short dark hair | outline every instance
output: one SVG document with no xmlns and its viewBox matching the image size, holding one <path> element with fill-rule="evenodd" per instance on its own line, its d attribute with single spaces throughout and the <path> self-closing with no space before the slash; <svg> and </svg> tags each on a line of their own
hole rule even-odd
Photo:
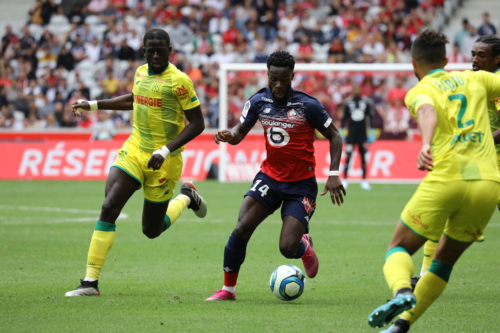
<svg viewBox="0 0 500 333">
<path fill-rule="evenodd" d="M 492 57 L 496 57 L 496 56 L 500 55 L 500 38 L 497 37 L 493 35 L 486 35 L 479 37 L 476 41 L 476 43 L 481 42 L 481 43 L 490 44 L 491 46 Z M 499 67 L 500 69 L 500 61 L 496 64 L 498 69 Z"/>
<path fill-rule="evenodd" d="M 293 70 L 294 70 L 295 62 L 294 58 L 289 52 L 281 50 L 279 50 L 274 52 L 268 57 L 267 62 L 267 66 L 268 70 L 271 66 L 280 67 L 287 67 Z"/>
<path fill-rule="evenodd" d="M 170 38 L 168 34 L 165 30 L 154 28 L 156 29 L 152 29 L 147 32 L 146 33 L 143 38 L 143 44 L 145 48 L 147 40 L 165 40 L 168 47 L 169 45 L 170 47 Z"/>
<path fill-rule="evenodd" d="M 428 29 L 420 34 L 416 39 L 413 44 L 411 51 L 412 58 L 413 58 L 418 62 L 429 64 L 438 64 L 444 61 L 446 57 L 446 49 L 445 45 L 449 42 L 448 38 L 443 34 L 434 30 Z"/>
</svg>

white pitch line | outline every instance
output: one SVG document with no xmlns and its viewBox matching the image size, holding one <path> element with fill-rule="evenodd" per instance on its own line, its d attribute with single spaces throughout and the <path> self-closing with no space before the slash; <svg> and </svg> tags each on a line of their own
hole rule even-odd
<svg viewBox="0 0 500 333">
<path fill-rule="evenodd" d="M 6 225 L 16 225 L 37 224 L 49 224 L 70 223 L 76 223 L 89 222 L 96 221 L 96 218 L 74 218 L 72 219 L 61 219 L 55 220 L 29 221 L 25 222 L 21 221 L 4 221 L 3 224 Z"/>
<path fill-rule="evenodd" d="M 60 219 L 41 220 L 39 217 L 15 217 L 17 221 L 9 221 L 14 217 L 10 216 L 0 216 L 0 220 L 8 220 L 1 223 L 7 225 L 32 224 L 46 224 L 69 223 L 79 223 L 83 222 L 96 221 L 97 217 L 66 218 Z M 86 214 L 99 215 L 101 211 L 97 210 L 91 210 L 71 208 L 50 207 L 14 206 L 0 205 L 0 210 L 3 209 L 7 210 L 40 211 L 61 213 L 82 214 Z M 129 215 L 125 213 L 120 213 L 117 219 L 125 219 L 129 217 Z"/>
<path fill-rule="evenodd" d="M 0 205 L 0 209 L 20 210 L 41 211 L 56 212 L 73 213 L 78 214 L 82 213 L 91 214 L 98 214 L 101 212 L 98 210 L 89 210 L 70 208 L 48 207 L 25 206 L 10 206 Z"/>
<path fill-rule="evenodd" d="M 70 223 L 78 223 L 94 221 L 98 218 L 92 217 L 68 218 L 58 219 L 42 220 L 38 217 L 16 217 L 17 221 L 12 221 L 13 216 L 0 216 L 0 220 L 3 220 L 1 224 L 8 225 L 33 224 L 47 224 Z M 41 211 L 62 213 L 81 214 L 100 214 L 100 210 L 91 210 L 71 208 L 50 207 L 14 206 L 0 205 L 0 209 L 17 210 Z M 389 222 L 367 221 L 336 221 L 314 220 L 313 219 L 312 224 L 320 224 L 341 225 L 346 226 L 353 225 L 376 226 L 395 226 L 397 221 Z M 184 223 L 224 223 L 227 221 L 222 219 L 205 219 L 181 218 Z M 124 213 L 120 213 L 118 219 L 125 219 L 129 218 L 129 214 Z M 495 227 L 500 227 L 500 223 L 489 223 L 488 226 Z M 266 221 L 263 223 L 283 223 L 280 221 L 271 220 L 270 221 Z"/>
</svg>

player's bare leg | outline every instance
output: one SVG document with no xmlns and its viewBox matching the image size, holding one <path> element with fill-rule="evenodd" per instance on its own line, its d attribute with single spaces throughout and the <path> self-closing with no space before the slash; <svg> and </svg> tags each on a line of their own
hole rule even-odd
<svg viewBox="0 0 500 333">
<path fill-rule="evenodd" d="M 319 266 L 319 262 L 314 250 L 311 236 L 304 234 L 306 231 L 305 225 L 298 219 L 291 215 L 287 215 L 283 217 L 283 223 L 280 238 L 280 251 L 285 258 L 296 259 L 301 258 L 307 275 L 310 279 L 315 277 L 318 271 Z"/>
<path fill-rule="evenodd" d="M 107 179 L 105 189 L 105 199 L 103 203 L 99 219 L 93 234 L 88 254 L 87 267 L 86 275 L 79 286 L 74 290 L 66 293 L 66 296 L 89 296 L 100 295 L 98 287 L 98 279 L 106 257 L 114 242 L 115 230 L 115 222 L 124 206 L 129 199 L 139 187 L 138 181 L 131 177 L 122 170 L 116 167 L 112 167 Z"/>
<path fill-rule="evenodd" d="M 265 206 L 254 198 L 250 196 L 246 196 L 244 199 L 238 215 L 238 221 L 235 228 L 233 232 L 239 237 L 244 239 L 249 240 L 258 226 L 269 216 L 269 212 Z"/>
<path fill-rule="evenodd" d="M 192 209 L 195 215 L 203 219 L 207 213 L 207 203 L 199 194 L 195 186 L 190 182 L 184 182 L 181 187 L 180 194 L 168 202 L 162 203 L 156 203 L 145 200 L 144 202 L 143 217 L 142 221 L 143 225 L 143 233 L 149 238 L 153 238 L 157 237 L 175 223 L 182 213 L 185 208 Z"/>
<path fill-rule="evenodd" d="M 302 222 L 293 216 L 287 215 L 282 218 L 283 222 L 280 236 L 280 240 L 279 245 L 281 254 L 286 258 L 292 259 L 293 258 L 297 258 L 297 251 L 301 240 L 306 230 L 305 226 Z"/>
<path fill-rule="evenodd" d="M 251 196 L 246 196 L 243 201 L 242 205 L 239 212 L 238 221 L 235 228 L 230 236 L 225 248 L 223 270 L 224 268 L 224 283 L 222 289 L 215 291 L 215 294 L 205 300 L 207 301 L 224 300 L 235 300 L 235 288 L 240 268 L 245 259 L 247 244 L 256 228 L 269 216 L 269 212 L 265 206 Z"/>
<path fill-rule="evenodd" d="M 150 202 L 145 200 L 143 208 L 142 225 L 142 231 L 148 238 L 152 239 L 157 237 L 170 226 L 169 222 L 167 226 L 166 218 L 166 214 L 169 203 L 168 202 L 162 203 L 156 203 Z"/>
</svg>

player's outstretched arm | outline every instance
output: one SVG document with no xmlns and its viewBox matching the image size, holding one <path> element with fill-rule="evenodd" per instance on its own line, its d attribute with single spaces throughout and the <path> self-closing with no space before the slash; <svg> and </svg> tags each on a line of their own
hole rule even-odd
<svg viewBox="0 0 500 333">
<path fill-rule="evenodd" d="M 345 196 L 346 192 L 339 177 L 339 169 L 340 161 L 342 150 L 342 139 L 336 127 L 331 123 L 328 128 L 321 132 L 323 136 L 329 140 L 330 144 L 330 155 L 331 161 L 330 170 L 330 174 L 326 183 L 325 188 L 320 195 L 325 195 L 326 193 L 330 193 L 331 199 L 333 204 L 336 205 L 336 204 L 340 206 L 344 201 L 343 196 Z"/>
<path fill-rule="evenodd" d="M 240 143 L 247 135 L 251 128 L 240 123 L 234 127 L 230 130 L 223 130 L 218 132 L 214 137 L 214 141 L 218 144 L 221 142 L 226 142 L 232 145 L 236 145 Z"/>
<path fill-rule="evenodd" d="M 106 110 L 133 110 L 133 94 L 127 94 L 111 99 L 100 100 L 86 101 L 79 100 L 71 105 L 72 112 L 77 116 L 80 116 L 80 109 L 90 111 L 99 109 Z"/>
<path fill-rule="evenodd" d="M 421 144 L 422 142 L 421 150 L 418 157 L 417 166 L 419 170 L 423 170 L 432 171 L 433 164 L 430 147 L 432 140 L 434 136 L 436 126 L 438 121 L 437 114 L 433 106 L 429 104 L 423 104 L 418 108 L 417 113 L 418 117 L 417 121 L 421 132 Z"/>
<path fill-rule="evenodd" d="M 148 163 L 148 168 L 152 168 L 154 171 L 159 169 L 170 152 L 174 151 L 191 141 L 196 137 L 203 132 L 205 128 L 205 124 L 200 105 L 188 110 L 184 110 L 184 114 L 189 122 L 183 130 L 179 134 L 179 135 L 165 146 L 158 150 L 153 153 Z"/>
</svg>

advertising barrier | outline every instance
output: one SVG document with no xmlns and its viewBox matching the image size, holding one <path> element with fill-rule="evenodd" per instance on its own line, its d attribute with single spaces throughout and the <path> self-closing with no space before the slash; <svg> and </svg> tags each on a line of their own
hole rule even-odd
<svg viewBox="0 0 500 333">
<path fill-rule="evenodd" d="M 0 140 L 0 153 L 3 158 L 0 164 L 0 179 L 89 180 L 104 180 L 123 142 L 122 140 L 102 141 L 45 139 L 37 141 L 18 140 L 14 141 Z M 415 167 L 420 146 L 420 142 L 396 141 L 377 141 L 369 146 L 367 178 L 374 182 L 418 182 L 425 175 Z M 226 172 L 228 181 L 251 181 L 265 156 L 265 142 L 262 135 L 250 135 L 237 146 L 228 145 L 227 154 L 224 159 L 227 163 Z M 210 169 L 219 163 L 219 150 L 211 135 L 202 135 L 187 145 L 186 149 L 183 153 L 184 159 L 183 179 L 200 180 L 206 179 Z M 330 162 L 328 141 L 318 139 L 315 144 L 316 154 L 316 174 L 319 181 L 326 180 Z M 356 148 L 352 156 L 349 179 L 360 179 L 362 175 L 361 164 Z M 341 165 L 342 172 L 345 156 L 344 152 Z"/>
</svg>

